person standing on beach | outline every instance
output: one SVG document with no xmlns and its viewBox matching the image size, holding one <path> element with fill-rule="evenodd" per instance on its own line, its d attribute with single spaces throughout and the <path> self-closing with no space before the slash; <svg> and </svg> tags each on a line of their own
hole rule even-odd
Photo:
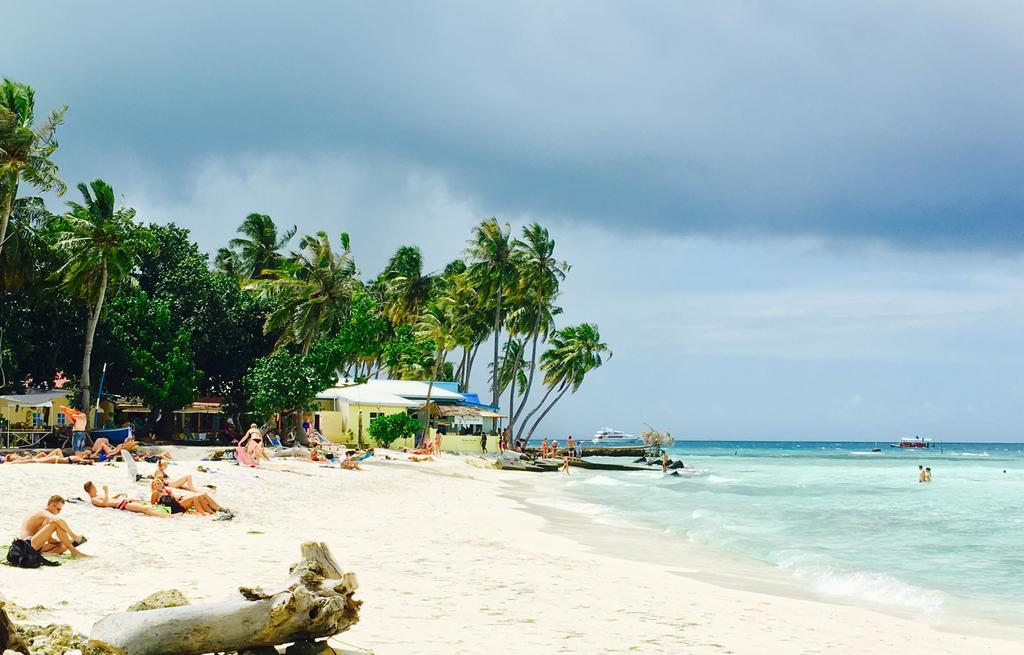
<svg viewBox="0 0 1024 655">
<path fill-rule="evenodd" d="M 547 438 L 543 438 L 540 448 L 540 454 L 541 458 L 547 458 L 549 449 L 548 442 Z"/>
<path fill-rule="evenodd" d="M 64 413 L 73 422 L 72 443 L 72 450 L 79 451 L 84 449 L 86 438 L 87 413 L 65 406 L 59 407 Z"/>
<path fill-rule="evenodd" d="M 669 460 L 667 452 L 663 450 L 661 454 L 661 463 L 662 473 L 665 474 L 668 472 Z"/>
<path fill-rule="evenodd" d="M 576 455 L 576 446 L 575 441 L 571 435 L 567 438 L 567 454 L 571 457 Z"/>
<path fill-rule="evenodd" d="M 570 475 L 570 471 L 569 458 L 568 454 L 563 457 L 563 462 L 561 470 L 565 475 Z"/>
</svg>

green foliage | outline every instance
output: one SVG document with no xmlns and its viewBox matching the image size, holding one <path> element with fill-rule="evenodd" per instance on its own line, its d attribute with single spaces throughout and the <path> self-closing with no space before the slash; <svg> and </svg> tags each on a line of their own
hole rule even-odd
<svg viewBox="0 0 1024 655">
<path fill-rule="evenodd" d="M 119 393 L 140 397 L 151 409 L 174 411 L 195 401 L 197 385 L 203 374 L 196 367 L 188 328 L 174 326 L 171 309 L 166 301 L 153 299 L 145 291 L 138 290 L 115 297 L 108 307 L 108 319 L 120 358 L 111 369 L 120 381 Z"/>
<path fill-rule="evenodd" d="M 254 213 L 247 216 L 237 231 L 241 236 L 230 241 L 230 249 L 221 249 L 227 252 L 218 253 L 218 261 L 226 264 L 229 257 L 227 253 L 233 250 L 237 253 L 235 261 L 229 262 L 231 266 L 239 265 L 239 272 L 244 272 L 247 277 L 258 279 L 265 277 L 265 270 L 278 268 L 281 263 L 280 251 L 296 233 L 296 227 L 293 226 L 279 237 L 277 226 L 269 215 Z"/>
<path fill-rule="evenodd" d="M 372 438 L 383 447 L 388 448 L 396 440 L 412 436 L 423 429 L 423 424 L 419 421 L 404 413 L 396 413 L 375 418 L 369 423 L 368 432 Z"/>
<path fill-rule="evenodd" d="M 297 354 L 281 348 L 267 356 L 257 359 L 251 370 L 244 376 L 244 385 L 252 412 L 262 417 L 268 417 L 274 413 L 314 409 L 316 395 L 336 382 L 334 369 L 331 363 L 337 355 L 326 342 L 316 342 L 308 354 Z"/>
</svg>

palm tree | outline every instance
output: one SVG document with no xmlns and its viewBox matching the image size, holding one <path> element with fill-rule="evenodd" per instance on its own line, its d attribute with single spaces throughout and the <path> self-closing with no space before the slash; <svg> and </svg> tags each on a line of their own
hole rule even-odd
<svg viewBox="0 0 1024 655">
<path fill-rule="evenodd" d="M 314 341 L 322 335 L 333 333 L 343 322 L 354 294 L 359 287 L 358 274 L 351 253 L 348 234 L 341 234 L 342 252 L 335 254 L 327 234 L 321 231 L 314 236 L 305 236 L 300 243 L 300 250 L 278 268 L 265 270 L 267 279 L 252 283 L 274 299 L 275 309 L 267 317 L 264 327 L 266 335 L 280 330 L 281 334 L 275 348 L 298 343 L 302 354 L 307 354 Z"/>
<path fill-rule="evenodd" d="M 514 241 L 513 247 L 519 267 L 520 290 L 522 306 L 515 317 L 509 316 L 518 332 L 530 335 L 532 345 L 529 372 L 523 392 L 523 398 L 518 411 L 513 413 L 510 408 L 509 431 L 513 428 L 525 406 L 533 385 L 537 359 L 538 340 L 546 339 L 554 328 L 554 316 L 562 311 L 552 304 L 559 292 L 560 283 L 564 280 L 569 267 L 568 263 L 554 259 L 553 254 L 555 243 L 546 229 L 537 223 L 533 223 L 523 228 L 523 239 Z M 521 436 L 526 425 L 522 425 L 517 436 Z"/>
<path fill-rule="evenodd" d="M 393 324 L 408 322 L 416 317 L 429 299 L 434 280 L 434 276 L 422 274 L 422 255 L 419 247 L 409 246 L 401 246 L 392 256 L 379 278 L 382 284 L 385 313 Z"/>
<path fill-rule="evenodd" d="M 538 426 L 555 404 L 570 390 L 573 394 L 579 389 L 587 374 L 603 364 L 603 356 L 606 352 L 609 358 L 612 356 L 607 344 L 601 342 L 598 327 L 594 324 L 585 323 L 578 326 L 570 326 L 559 331 L 550 338 L 550 348 L 541 356 L 541 367 L 545 374 L 544 381 L 547 391 L 538 406 L 523 419 L 525 423 L 542 407 L 551 393 L 557 390 L 557 395 L 544 409 L 527 433 L 526 440 L 530 439 Z"/>
<path fill-rule="evenodd" d="M 478 290 L 484 298 L 494 298 L 493 335 L 494 339 L 492 369 L 492 405 L 498 405 L 500 394 L 498 380 L 499 340 L 501 332 L 503 303 L 508 292 L 514 285 L 517 273 L 510 235 L 511 229 L 507 223 L 503 225 L 499 224 L 496 218 L 491 217 L 486 219 L 473 229 L 473 237 L 470 241 L 467 253 L 473 261 L 470 271 Z"/>
<path fill-rule="evenodd" d="M 425 435 L 429 435 L 430 402 L 431 403 L 433 387 L 447 355 L 464 341 L 467 328 L 460 320 L 455 301 L 450 297 L 445 296 L 433 300 L 425 307 L 416 324 L 416 336 L 433 342 L 435 352 L 425 404 L 427 415 Z"/>
<path fill-rule="evenodd" d="M 63 121 L 67 106 L 63 106 L 51 111 L 38 128 L 33 127 L 35 105 L 34 90 L 30 86 L 4 79 L 0 87 L 0 253 L 7 238 L 8 223 L 20 181 L 25 181 L 42 191 L 56 191 L 59 196 L 66 192 L 66 185 L 58 175 L 58 167 L 50 158 L 58 146 L 55 137 L 55 130 Z"/>
<path fill-rule="evenodd" d="M 87 185 L 81 183 L 77 186 L 83 197 L 84 204 L 68 201 L 69 212 L 61 218 L 56 231 L 57 237 L 56 246 L 66 257 L 66 262 L 55 274 L 66 289 L 86 302 L 89 311 L 80 383 L 82 408 L 88 411 L 90 403 L 90 365 L 94 338 L 108 288 L 130 280 L 144 250 L 150 245 L 148 235 L 142 227 L 134 222 L 135 210 L 124 206 L 116 209 L 113 189 L 105 181 L 98 179 Z"/>
<path fill-rule="evenodd" d="M 250 278 L 255 279 L 266 277 L 265 270 L 278 268 L 281 258 L 279 251 L 284 248 L 296 233 L 296 226 L 292 227 L 279 237 L 277 227 L 271 217 L 264 214 L 252 213 L 247 216 L 237 231 L 243 237 L 232 239 L 229 243 L 230 247 L 239 249 L 241 259 Z"/>
<path fill-rule="evenodd" d="M 524 371 L 525 361 L 525 342 L 521 339 L 511 338 L 504 344 L 499 372 L 499 383 L 503 390 L 509 387 L 509 415 L 513 414 L 515 407 L 515 398 L 517 387 L 520 395 L 526 387 L 527 381 Z"/>
<path fill-rule="evenodd" d="M 231 248 L 222 247 L 217 250 L 214 263 L 216 270 L 224 273 L 236 281 L 240 281 L 246 277 L 246 267 L 237 251 Z"/>
</svg>

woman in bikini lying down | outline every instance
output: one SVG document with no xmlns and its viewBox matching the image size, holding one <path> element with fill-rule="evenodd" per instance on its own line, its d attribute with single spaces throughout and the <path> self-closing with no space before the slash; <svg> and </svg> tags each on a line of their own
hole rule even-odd
<svg viewBox="0 0 1024 655">
<path fill-rule="evenodd" d="M 84 489 L 89 496 L 93 506 L 101 508 L 109 508 L 158 517 L 168 517 L 166 513 L 156 508 L 129 499 L 125 493 L 117 494 L 111 497 L 107 486 L 103 486 L 103 497 L 99 495 L 93 482 L 89 481 L 84 484 Z"/>
</svg>

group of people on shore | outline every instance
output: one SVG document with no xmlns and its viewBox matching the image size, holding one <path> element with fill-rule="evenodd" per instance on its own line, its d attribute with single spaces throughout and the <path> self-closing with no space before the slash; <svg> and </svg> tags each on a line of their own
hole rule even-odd
<svg viewBox="0 0 1024 655">
<path fill-rule="evenodd" d="M 43 450 L 25 454 L 11 453 L 4 455 L 0 455 L 0 464 L 26 464 L 31 463 L 54 464 L 82 464 L 86 465 L 98 462 L 102 463 L 114 459 L 123 452 L 130 453 L 133 457 L 154 463 L 158 461 L 172 458 L 170 454 L 140 449 L 138 443 L 133 436 L 129 436 L 124 442 L 115 446 L 110 444 L 107 438 L 97 438 L 89 449 L 74 450 L 66 456 L 61 449 Z"/>
</svg>

